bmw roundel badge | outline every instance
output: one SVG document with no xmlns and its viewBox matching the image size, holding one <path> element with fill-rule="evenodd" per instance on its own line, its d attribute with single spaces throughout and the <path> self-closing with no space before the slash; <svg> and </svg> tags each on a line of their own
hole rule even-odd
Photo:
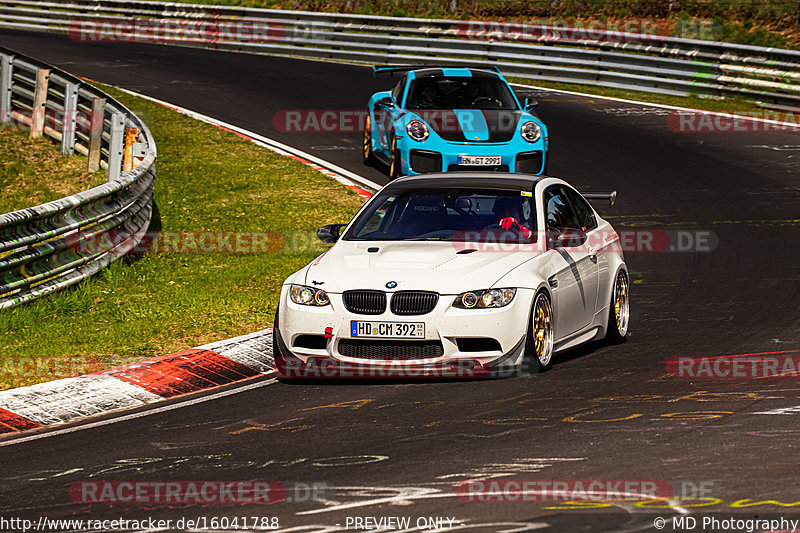
<svg viewBox="0 0 800 533">
<path fill-rule="evenodd" d="M 390 281 L 385 284 L 386 288 L 391 289 L 392 289 L 398 286 L 397 282 L 393 281 Z"/>
</svg>

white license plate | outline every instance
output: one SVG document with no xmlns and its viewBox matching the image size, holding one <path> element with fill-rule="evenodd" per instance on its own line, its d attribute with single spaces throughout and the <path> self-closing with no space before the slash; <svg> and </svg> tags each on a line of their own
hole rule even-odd
<svg viewBox="0 0 800 533">
<path fill-rule="evenodd" d="M 425 334 L 425 324 L 421 322 L 417 323 L 393 322 L 377 322 L 359 321 L 353 320 L 351 323 L 351 337 L 371 337 L 394 338 L 424 338 Z"/>
<path fill-rule="evenodd" d="M 479 166 L 500 165 L 501 163 L 501 156 L 458 156 L 458 164 L 461 165 L 481 165 Z"/>
</svg>

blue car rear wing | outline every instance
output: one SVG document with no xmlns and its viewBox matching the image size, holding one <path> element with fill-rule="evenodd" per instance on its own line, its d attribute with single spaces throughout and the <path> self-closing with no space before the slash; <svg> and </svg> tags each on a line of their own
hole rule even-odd
<svg viewBox="0 0 800 533">
<path fill-rule="evenodd" d="M 392 75 L 399 72 L 405 73 L 409 71 L 433 68 L 463 68 L 493 71 L 499 73 L 501 72 L 497 66 L 476 65 L 460 65 L 447 67 L 443 67 L 432 65 L 373 65 L 373 76 L 376 77 L 380 74 L 387 74 Z"/>
<path fill-rule="evenodd" d="M 588 200 L 605 200 L 609 202 L 609 207 L 613 207 L 616 200 L 617 191 L 612 191 L 610 192 L 590 192 L 582 193 L 582 196 Z"/>
</svg>

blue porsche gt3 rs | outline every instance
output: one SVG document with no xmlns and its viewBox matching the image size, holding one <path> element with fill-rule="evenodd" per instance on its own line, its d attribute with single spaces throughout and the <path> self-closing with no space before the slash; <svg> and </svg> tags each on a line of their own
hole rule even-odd
<svg viewBox="0 0 800 533">
<path fill-rule="evenodd" d="M 377 92 L 369 100 L 363 139 L 363 159 L 366 164 L 373 164 L 378 160 L 389 166 L 389 175 L 393 179 L 399 176 L 433 172 L 462 171 L 495 171 L 546 174 L 548 143 L 547 127 L 532 113 L 536 103 L 527 100 L 520 102 L 499 70 L 486 68 L 376 67 L 372 69 L 376 75 L 383 73 L 404 73 L 392 90 Z"/>
</svg>

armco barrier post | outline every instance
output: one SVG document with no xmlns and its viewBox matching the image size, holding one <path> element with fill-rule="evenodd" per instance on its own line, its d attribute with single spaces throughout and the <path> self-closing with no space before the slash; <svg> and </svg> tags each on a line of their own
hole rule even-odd
<svg viewBox="0 0 800 533">
<path fill-rule="evenodd" d="M 100 167 L 101 148 L 104 123 L 104 117 L 106 101 L 104 98 L 93 98 L 92 103 L 92 109 L 89 139 L 89 145 L 87 163 L 87 169 L 89 173 L 97 171 Z"/>
<path fill-rule="evenodd" d="M 127 127 L 125 133 L 123 161 L 122 171 L 129 171 L 134 168 L 133 149 L 139 134 L 139 128 Z"/>
<path fill-rule="evenodd" d="M 124 146 L 125 128 L 125 115 L 121 114 L 113 114 L 111 121 L 111 133 L 110 142 L 108 150 L 108 168 L 107 181 L 113 181 L 119 178 L 121 170 Z"/>
<path fill-rule="evenodd" d="M 65 89 L 64 109 L 61 148 L 61 153 L 65 155 L 70 155 L 74 153 L 74 149 L 77 119 L 78 85 L 67 83 Z"/>
<path fill-rule="evenodd" d="M 47 94 L 50 70 L 48 69 L 38 69 L 36 75 L 36 80 L 34 94 L 34 100 L 32 109 L 30 137 L 35 138 L 41 137 L 44 131 L 45 123 Z"/>
<path fill-rule="evenodd" d="M 10 122 L 11 102 L 11 94 L 13 62 L 13 56 L 8 56 L 0 53 L 0 125 Z"/>
</svg>

